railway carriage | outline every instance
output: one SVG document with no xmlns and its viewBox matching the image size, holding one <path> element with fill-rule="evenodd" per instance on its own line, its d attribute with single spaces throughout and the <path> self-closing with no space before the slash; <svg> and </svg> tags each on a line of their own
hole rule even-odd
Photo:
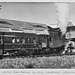
<svg viewBox="0 0 75 75">
<path fill-rule="evenodd" d="M 34 53 L 34 50 L 38 50 L 39 49 L 38 42 L 38 38 L 36 34 L 32 33 L 25 33 L 22 31 L 15 31 L 11 32 L 0 32 L 0 55 L 3 56 L 3 54 L 10 53 L 14 53 L 18 51 L 22 52 L 20 51 L 23 50 L 28 53 Z"/>
</svg>

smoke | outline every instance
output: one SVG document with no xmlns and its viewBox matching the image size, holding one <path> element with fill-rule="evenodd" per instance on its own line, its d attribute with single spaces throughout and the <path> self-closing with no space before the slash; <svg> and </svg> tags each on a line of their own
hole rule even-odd
<svg viewBox="0 0 75 75">
<path fill-rule="evenodd" d="M 69 8 L 70 4 L 71 3 L 66 2 L 68 3 L 64 2 L 58 2 L 56 3 L 55 3 L 57 15 L 58 19 L 57 17 L 58 21 L 58 26 L 59 26 L 61 30 L 63 35 L 66 33 L 67 24 L 69 20 L 69 12 L 70 6 Z"/>
</svg>

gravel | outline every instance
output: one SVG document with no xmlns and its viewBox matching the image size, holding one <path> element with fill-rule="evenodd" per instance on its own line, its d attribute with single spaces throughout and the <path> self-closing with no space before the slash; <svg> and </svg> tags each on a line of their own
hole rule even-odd
<svg viewBox="0 0 75 75">
<path fill-rule="evenodd" d="M 29 57 L 25 57 L 21 58 L 23 57 L 9 58 L 5 58 L 1 60 L 0 61 L 0 70 L 1 68 L 6 69 L 28 69 L 26 68 L 32 69 L 30 68 L 34 69 L 32 68 L 39 69 L 64 69 L 62 68 L 70 69 L 74 69 L 75 67 L 75 55 L 67 55 L 69 56 L 65 55 L 63 56 L 58 56 L 44 57 L 33 57 L 35 58 Z"/>
</svg>

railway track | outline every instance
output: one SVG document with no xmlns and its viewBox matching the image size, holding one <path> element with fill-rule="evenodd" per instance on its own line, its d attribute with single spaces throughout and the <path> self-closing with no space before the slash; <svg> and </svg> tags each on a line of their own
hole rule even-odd
<svg viewBox="0 0 75 75">
<path fill-rule="evenodd" d="M 46 57 L 59 56 L 66 56 L 64 55 L 68 56 L 71 55 L 75 55 L 75 53 L 68 53 L 64 54 L 37 54 L 31 55 L 33 54 L 29 55 L 25 55 L 27 56 L 21 55 L 14 55 L 16 54 L 11 55 L 13 54 L 3 55 L 3 58 L 14 58 L 19 57 L 17 58 L 22 57 L 20 58 L 29 57 L 34 57 L 32 58 L 39 57 Z"/>
</svg>

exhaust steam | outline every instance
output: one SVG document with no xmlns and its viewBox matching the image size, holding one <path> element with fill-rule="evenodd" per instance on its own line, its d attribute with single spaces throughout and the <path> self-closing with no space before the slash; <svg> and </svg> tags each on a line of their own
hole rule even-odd
<svg viewBox="0 0 75 75">
<path fill-rule="evenodd" d="M 65 2 L 57 2 L 55 3 L 56 9 L 58 20 L 58 25 L 60 28 L 62 32 L 62 34 L 63 36 L 66 32 L 67 24 L 69 20 L 69 12 L 70 6 L 69 8 L 70 4 L 71 3 Z"/>
</svg>

